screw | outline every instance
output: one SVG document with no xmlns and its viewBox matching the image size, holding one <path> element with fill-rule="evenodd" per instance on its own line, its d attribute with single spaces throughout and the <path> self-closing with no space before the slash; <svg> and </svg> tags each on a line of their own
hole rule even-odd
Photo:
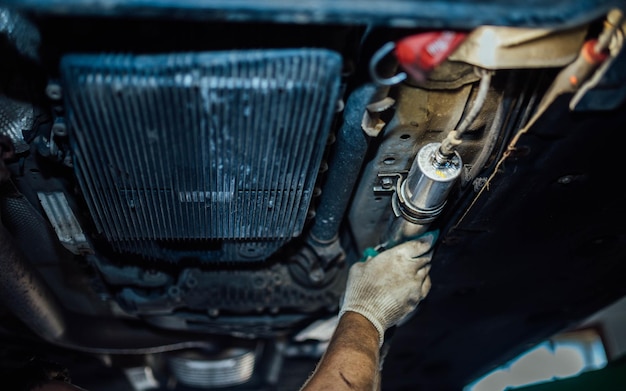
<svg viewBox="0 0 626 391">
<path fill-rule="evenodd" d="M 389 177 L 383 177 L 381 180 L 381 185 L 383 189 L 391 189 L 393 186 L 393 179 Z"/>
</svg>

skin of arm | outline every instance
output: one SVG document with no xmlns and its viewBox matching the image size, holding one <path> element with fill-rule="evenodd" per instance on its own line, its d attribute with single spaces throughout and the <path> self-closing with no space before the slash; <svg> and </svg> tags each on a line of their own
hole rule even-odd
<svg viewBox="0 0 626 391">
<path fill-rule="evenodd" d="M 380 380 L 379 369 L 379 333 L 369 320 L 355 312 L 348 311 L 341 318 L 326 351 L 320 360 L 314 372 L 299 391 L 344 390 L 363 390 L 372 391 L 378 389 Z"/>
</svg>

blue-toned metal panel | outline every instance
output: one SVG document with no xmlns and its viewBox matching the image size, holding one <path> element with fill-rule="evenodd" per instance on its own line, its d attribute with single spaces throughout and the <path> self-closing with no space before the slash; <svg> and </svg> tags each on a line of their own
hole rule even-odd
<svg viewBox="0 0 626 391">
<path fill-rule="evenodd" d="M 283 23 L 313 23 L 366 24 L 397 27 L 446 28 L 466 29 L 482 25 L 498 25 L 532 27 L 571 27 L 598 18 L 614 7 L 624 8 L 625 0 L 555 0 L 551 1 L 537 0 L 321 0 L 299 1 L 270 0 L 61 0 L 4 0 L 4 4 L 29 12 L 40 14 L 118 16 L 140 16 L 145 17 L 164 16 L 171 18 L 222 20 L 231 21 L 267 21 Z"/>
<path fill-rule="evenodd" d="M 128 251 L 129 242 L 138 246 L 165 240 L 278 240 L 283 242 L 300 233 L 303 227 L 338 95 L 342 59 L 334 52 L 318 49 L 289 50 L 246 51 L 139 56 L 111 55 L 69 55 L 63 58 L 61 67 L 78 179 L 96 225 L 113 245 Z"/>
</svg>

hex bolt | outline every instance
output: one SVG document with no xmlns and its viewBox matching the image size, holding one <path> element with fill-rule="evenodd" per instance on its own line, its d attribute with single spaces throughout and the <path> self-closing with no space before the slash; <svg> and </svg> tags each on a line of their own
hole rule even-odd
<svg viewBox="0 0 626 391">
<path fill-rule="evenodd" d="M 55 123 L 52 128 L 52 131 L 54 135 L 59 137 L 63 137 L 67 136 L 67 129 L 64 123 Z"/>
<path fill-rule="evenodd" d="M 314 269 L 309 273 L 309 277 L 311 281 L 312 282 L 317 284 L 323 282 L 325 275 L 324 271 L 320 268 L 319 267 Z"/>
<path fill-rule="evenodd" d="M 56 83 L 51 83 L 46 86 L 45 91 L 46 94 L 50 99 L 55 100 L 60 100 L 62 96 L 62 89 L 60 85 Z"/>
<path fill-rule="evenodd" d="M 381 180 L 381 185 L 383 189 L 391 189 L 393 186 L 393 179 L 390 177 L 383 177 Z"/>
</svg>

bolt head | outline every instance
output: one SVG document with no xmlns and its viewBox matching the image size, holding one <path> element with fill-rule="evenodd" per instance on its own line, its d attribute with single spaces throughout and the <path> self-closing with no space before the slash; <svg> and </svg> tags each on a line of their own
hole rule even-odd
<svg viewBox="0 0 626 391">
<path fill-rule="evenodd" d="M 383 177 L 381 180 L 381 185 L 384 189 L 388 189 L 392 188 L 393 184 L 393 179 L 389 177 Z"/>
<path fill-rule="evenodd" d="M 325 274 L 322 269 L 314 269 L 316 270 L 312 270 L 309 275 L 311 281 L 315 283 L 319 283 L 322 282 L 325 276 Z"/>
</svg>

